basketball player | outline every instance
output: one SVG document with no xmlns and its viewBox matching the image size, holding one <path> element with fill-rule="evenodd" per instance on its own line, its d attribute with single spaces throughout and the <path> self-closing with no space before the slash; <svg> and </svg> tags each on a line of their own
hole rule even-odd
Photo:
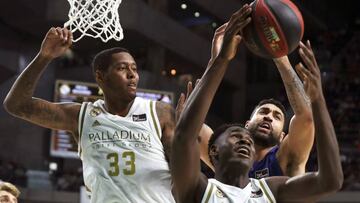
<svg viewBox="0 0 360 203">
<path fill-rule="evenodd" d="M 194 202 L 204 203 L 231 202 L 243 203 L 250 202 L 288 202 L 301 201 L 306 202 L 313 201 L 339 189 L 342 185 L 343 179 L 338 146 L 335 133 L 326 105 L 321 86 L 320 72 L 317 65 L 309 43 L 305 46 L 301 45 L 300 54 L 309 70 L 305 69 L 301 64 L 297 66 L 299 73 L 304 81 L 306 92 L 311 101 L 317 137 L 319 171 L 297 176 L 293 178 L 282 176 L 257 180 L 248 177 L 248 173 L 253 164 L 256 155 L 254 142 L 248 130 L 237 125 L 227 125 L 216 130 L 211 138 L 209 153 L 215 168 L 215 179 L 208 179 L 200 173 L 198 135 L 217 89 L 224 75 L 229 63 L 236 54 L 236 50 L 241 38 L 237 33 L 249 22 L 250 7 L 245 5 L 242 9 L 233 14 L 226 28 L 221 51 L 212 64 L 206 71 L 186 103 L 176 127 L 171 161 L 172 165 L 171 171 L 173 178 L 178 201 L 187 203 Z"/>
<path fill-rule="evenodd" d="M 122 48 L 107 49 L 97 54 L 94 59 L 92 65 L 96 81 L 104 93 L 104 100 L 99 100 L 93 103 L 85 102 L 81 104 L 75 103 L 53 103 L 32 97 L 38 80 L 49 63 L 54 59 L 64 54 L 72 44 L 72 33 L 65 28 L 51 28 L 47 34 L 36 57 L 17 79 L 12 87 L 5 100 L 4 105 L 8 112 L 15 116 L 47 128 L 71 131 L 79 146 L 79 154 L 83 164 L 83 173 L 85 185 L 92 194 L 91 202 L 105 203 L 118 202 L 174 202 L 171 191 L 171 178 L 167 160 L 169 156 L 172 138 L 174 131 L 174 109 L 169 105 L 164 103 L 145 100 L 136 96 L 136 90 L 139 79 L 136 63 L 128 51 Z"/>
<path fill-rule="evenodd" d="M 283 131 L 286 118 L 285 108 L 279 101 L 272 99 L 262 100 L 254 109 L 249 120 L 246 124 L 246 128 L 251 132 L 255 143 L 256 154 L 255 158 L 255 162 L 249 173 L 250 177 L 258 179 L 271 176 L 280 176 L 285 175 L 291 177 L 297 175 L 304 174 L 306 163 L 309 157 L 314 140 L 314 127 L 311 109 L 311 105 L 307 96 L 304 90 L 303 85 L 291 65 L 287 56 L 274 60 L 282 78 L 290 104 L 294 113 L 289 125 L 289 130 L 287 136 Z"/>
<path fill-rule="evenodd" d="M 273 59 L 282 78 L 290 104 L 294 112 L 294 115 L 291 120 L 288 128 L 289 130 L 287 135 L 283 132 L 286 119 L 286 114 L 285 109 L 279 101 L 272 99 L 263 100 L 254 108 L 249 121 L 247 121 L 246 126 L 252 133 L 254 137 L 256 153 L 255 162 L 249 174 L 253 178 L 261 178 L 271 176 L 278 176 L 285 175 L 289 177 L 305 173 L 305 166 L 312 148 L 314 140 L 314 130 L 313 119 L 309 100 L 306 95 L 302 84 L 289 61 L 287 56 L 275 59 Z M 223 41 L 226 23 L 216 30 L 213 41 L 211 58 L 209 64 L 210 65 L 214 59 L 219 53 Z M 203 138 L 201 148 L 207 145 L 203 143 L 208 141 L 212 131 L 208 130 L 201 133 Z"/>
<path fill-rule="evenodd" d="M 6 182 L 0 182 L 0 202 L 3 203 L 15 203 L 19 202 L 17 200 L 18 196 L 19 198 L 20 192 L 13 184 Z"/>
</svg>

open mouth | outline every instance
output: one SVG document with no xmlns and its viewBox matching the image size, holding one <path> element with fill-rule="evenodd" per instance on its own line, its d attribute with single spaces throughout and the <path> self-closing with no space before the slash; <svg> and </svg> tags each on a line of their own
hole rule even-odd
<svg viewBox="0 0 360 203">
<path fill-rule="evenodd" d="M 250 150 L 246 145 L 242 145 L 240 146 L 235 149 L 236 153 L 244 157 L 249 158 L 250 158 Z"/>
<path fill-rule="evenodd" d="M 136 83 L 131 82 L 131 83 L 128 84 L 128 88 L 129 87 L 133 89 L 137 88 L 136 87 Z"/>
<path fill-rule="evenodd" d="M 260 129 L 266 131 L 270 131 L 272 128 L 271 124 L 267 122 L 264 122 L 259 125 Z"/>
</svg>

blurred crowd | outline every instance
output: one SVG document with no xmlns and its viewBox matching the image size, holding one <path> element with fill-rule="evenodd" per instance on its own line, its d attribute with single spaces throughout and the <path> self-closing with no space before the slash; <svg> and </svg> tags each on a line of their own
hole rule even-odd
<svg viewBox="0 0 360 203">
<path fill-rule="evenodd" d="M 65 171 L 58 171 L 55 173 L 51 173 L 51 178 L 53 186 L 56 190 L 72 192 L 79 192 L 80 188 L 80 187 L 84 185 L 83 179 L 82 168 L 77 169 Z"/>
<path fill-rule="evenodd" d="M 61 191 L 75 192 L 79 192 L 81 186 L 84 185 L 83 180 L 82 172 L 82 168 L 78 168 L 78 169 L 62 171 L 62 170 L 53 171 L 49 171 L 48 181 L 50 181 L 51 187 L 46 189 L 53 189 Z M 0 159 L 0 181 L 10 182 L 17 186 L 25 188 L 30 187 L 35 187 L 30 185 L 29 181 L 29 170 L 20 163 L 12 161 L 8 161 Z"/>
<path fill-rule="evenodd" d="M 319 45 L 316 51 L 317 60 L 322 71 L 322 75 L 326 100 L 337 135 L 340 146 L 341 157 L 345 180 L 344 178 L 343 190 L 360 190 L 360 33 L 356 32 L 349 36 L 349 33 L 338 31 L 340 32 L 330 33 L 319 37 Z M 314 149 L 308 165 L 309 170 L 316 170 L 316 154 Z M 345 38 L 352 39 L 347 42 L 345 47 L 338 47 L 339 42 Z"/>
<path fill-rule="evenodd" d="M 0 159 L 0 180 L 10 182 L 18 186 L 25 187 L 27 186 L 27 177 L 26 175 L 27 169 L 19 163 L 11 161 L 7 161 L 3 160 Z"/>
</svg>

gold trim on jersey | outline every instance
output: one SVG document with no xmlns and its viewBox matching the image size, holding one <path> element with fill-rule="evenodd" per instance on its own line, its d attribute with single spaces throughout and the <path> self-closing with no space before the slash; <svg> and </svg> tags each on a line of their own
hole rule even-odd
<svg viewBox="0 0 360 203">
<path fill-rule="evenodd" d="M 267 190 L 264 184 L 261 180 L 259 180 L 260 186 L 263 191 L 270 202 L 270 203 L 274 203 L 273 199 L 272 199 Z"/>
<path fill-rule="evenodd" d="M 214 186 L 213 184 L 209 182 L 210 186 L 211 185 L 206 198 L 204 203 L 208 203 L 209 199 L 210 199 Z"/>
<path fill-rule="evenodd" d="M 91 191 L 89 187 L 85 184 L 84 183 L 86 191 L 91 193 Z"/>
<path fill-rule="evenodd" d="M 78 140 L 79 148 L 79 156 L 81 157 L 82 152 L 81 141 L 83 127 L 85 114 L 88 106 L 88 103 L 85 103 L 84 106 L 82 114 L 80 118 L 80 122 L 79 137 L 79 142 Z"/>
<path fill-rule="evenodd" d="M 153 103 L 155 102 L 151 101 L 150 102 L 150 111 L 154 126 L 155 126 L 155 128 L 157 135 L 161 141 L 160 133 L 158 127 L 158 125 L 155 118 L 154 114 L 153 105 L 154 107 Z"/>
</svg>

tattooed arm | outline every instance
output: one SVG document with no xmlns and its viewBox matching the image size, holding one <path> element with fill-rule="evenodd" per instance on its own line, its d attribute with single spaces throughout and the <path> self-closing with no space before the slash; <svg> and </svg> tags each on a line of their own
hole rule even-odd
<svg viewBox="0 0 360 203">
<path fill-rule="evenodd" d="M 64 103 L 53 103 L 37 98 L 32 97 L 38 81 L 48 64 L 55 58 L 62 55 L 71 45 L 72 33 L 65 28 L 51 28 L 48 32 L 41 46 L 41 50 L 34 59 L 23 72 L 22 72 L 13 85 L 4 101 L 4 106 L 7 111 L 14 116 L 18 117 L 44 127 L 54 129 L 60 129 L 72 132 L 77 140 L 77 118 L 80 108 L 80 104 Z"/>
<path fill-rule="evenodd" d="M 296 66 L 299 75 L 304 82 L 305 90 L 311 101 L 313 113 L 315 129 L 317 137 L 316 139 L 318 163 L 318 172 L 311 172 L 290 178 L 286 177 L 270 177 L 266 180 L 275 197 L 278 202 L 316 202 L 321 198 L 337 191 L 341 188 L 344 179 L 341 165 L 339 148 L 334 127 L 328 111 L 322 89 L 321 74 L 309 41 L 305 45 L 301 43 L 299 51 L 301 57 L 307 68 L 304 67 L 301 63 Z"/>
<path fill-rule="evenodd" d="M 294 112 L 294 115 L 290 122 L 288 135 L 284 139 L 281 144 L 277 156 L 279 163 L 284 175 L 292 176 L 305 173 L 305 166 L 309 156 L 314 140 L 314 126 L 310 102 L 304 90 L 303 85 L 290 63 L 287 56 L 285 56 L 274 60 L 275 63 L 279 71 L 284 84 L 289 102 Z"/>
<path fill-rule="evenodd" d="M 171 147 L 173 139 L 175 127 L 175 112 L 174 108 L 170 105 L 163 102 L 156 102 L 156 111 L 160 122 L 161 128 L 162 134 L 161 141 L 163 145 L 165 152 L 166 157 L 169 163 L 171 162 L 169 160 L 171 152 Z"/>
</svg>

